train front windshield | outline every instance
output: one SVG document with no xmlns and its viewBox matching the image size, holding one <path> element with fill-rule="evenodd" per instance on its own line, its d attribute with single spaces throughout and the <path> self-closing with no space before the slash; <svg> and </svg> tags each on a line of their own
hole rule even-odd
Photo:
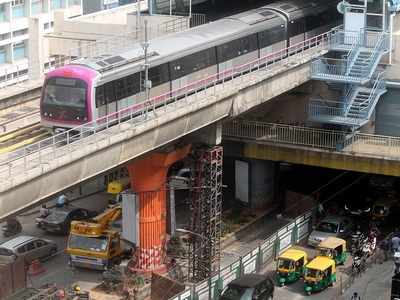
<svg viewBox="0 0 400 300">
<path fill-rule="evenodd" d="M 46 81 L 43 94 L 42 107 L 42 115 L 45 117 L 62 121 L 87 121 L 87 111 L 86 107 L 87 99 L 87 84 L 83 81 L 79 79 L 59 77 L 53 77 L 55 78 L 50 78 Z"/>
</svg>

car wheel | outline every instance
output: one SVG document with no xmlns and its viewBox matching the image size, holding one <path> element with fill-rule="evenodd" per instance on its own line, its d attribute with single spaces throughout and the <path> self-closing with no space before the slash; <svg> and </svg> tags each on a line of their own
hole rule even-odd
<svg viewBox="0 0 400 300">
<path fill-rule="evenodd" d="M 57 252 L 57 249 L 56 248 L 52 248 L 50 251 L 49 256 L 50 257 L 54 256 Z"/>
</svg>

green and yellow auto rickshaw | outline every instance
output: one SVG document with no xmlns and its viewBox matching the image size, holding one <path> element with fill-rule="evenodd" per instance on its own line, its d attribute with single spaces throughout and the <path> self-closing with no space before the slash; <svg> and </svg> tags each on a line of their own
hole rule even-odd
<svg viewBox="0 0 400 300">
<path fill-rule="evenodd" d="M 347 256 L 346 245 L 346 241 L 342 239 L 334 237 L 328 237 L 318 245 L 317 249 L 318 247 L 319 256 L 326 256 L 334 260 L 337 266 L 338 265 L 343 264 L 346 262 Z"/>
<path fill-rule="evenodd" d="M 277 281 L 280 286 L 283 286 L 288 283 L 292 283 L 298 280 L 302 276 L 304 269 L 304 267 L 307 263 L 307 253 L 303 251 L 298 249 L 290 248 L 283 253 L 278 257 L 277 264 Z"/>
<path fill-rule="evenodd" d="M 311 293 L 323 290 L 329 286 L 332 286 L 336 279 L 336 274 L 335 261 L 329 257 L 321 256 L 317 256 L 310 262 L 305 266 L 304 279 L 304 290 L 307 295 L 311 295 Z"/>
</svg>

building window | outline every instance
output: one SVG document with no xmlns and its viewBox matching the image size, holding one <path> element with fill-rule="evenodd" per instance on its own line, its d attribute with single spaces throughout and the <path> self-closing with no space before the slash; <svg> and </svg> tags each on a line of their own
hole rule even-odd
<svg viewBox="0 0 400 300">
<path fill-rule="evenodd" d="M 8 20 L 6 12 L 6 8 L 5 4 L 0 4 L 0 22 L 7 22 Z"/>
<path fill-rule="evenodd" d="M 9 34 L 11 33 L 4 33 L 6 34 L 1 34 L 0 36 L 0 40 L 4 40 L 9 39 L 11 35 Z"/>
<path fill-rule="evenodd" d="M 60 0 L 51 0 L 51 8 L 52 10 L 59 9 L 63 7 L 62 2 L 64 1 Z"/>
<path fill-rule="evenodd" d="M 25 0 L 15 0 L 11 2 L 12 6 L 12 12 L 13 18 L 17 18 L 24 17 L 25 15 Z"/>
<path fill-rule="evenodd" d="M 17 60 L 25 58 L 25 43 L 23 42 L 15 44 L 14 44 L 13 48 L 14 60 Z"/>
<path fill-rule="evenodd" d="M 43 27 L 44 25 L 44 30 L 45 30 L 49 29 L 50 25 L 50 23 L 44 23 Z"/>
<path fill-rule="evenodd" d="M 31 15 L 35 15 L 40 14 L 43 12 L 43 4 L 42 0 L 32 0 L 31 5 Z"/>
<path fill-rule="evenodd" d="M 83 0 L 69 0 L 69 6 L 75 5 L 76 6 L 81 6 L 81 1 Z"/>
<path fill-rule="evenodd" d="M 7 55 L 7 53 L 5 47 L 0 47 L 0 64 L 2 64 L 6 63 Z"/>
<path fill-rule="evenodd" d="M 15 37 L 23 35 L 28 34 L 28 29 L 21 29 L 23 30 L 14 31 L 13 33 L 13 37 Z"/>
</svg>

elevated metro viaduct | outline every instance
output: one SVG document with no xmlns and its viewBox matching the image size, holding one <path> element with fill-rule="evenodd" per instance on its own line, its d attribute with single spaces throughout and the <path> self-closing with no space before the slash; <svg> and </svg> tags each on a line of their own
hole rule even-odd
<svg viewBox="0 0 400 300">
<path fill-rule="evenodd" d="M 156 116 L 138 124 L 126 122 L 58 148 L 53 148 L 57 153 L 37 152 L 13 163 L 0 180 L 0 220 L 28 209 L 46 200 L 63 191 L 126 163 L 131 177 L 131 183 L 136 192 L 143 192 L 160 189 L 159 193 L 150 201 L 140 197 L 141 226 L 139 251 L 143 254 L 138 266 L 145 270 L 163 268 L 163 247 L 166 236 L 165 215 L 165 193 L 164 186 L 168 169 L 172 163 L 185 157 L 189 151 L 189 144 L 198 142 L 210 144 L 218 144 L 221 138 L 221 121 L 228 117 L 234 117 L 304 83 L 310 79 L 310 60 L 326 52 L 321 43 L 315 49 L 310 48 L 271 66 L 267 69 L 244 75 L 240 78 L 210 88 L 211 93 L 203 92 L 189 96 L 182 101 L 185 105 L 169 105 L 160 109 Z M 47 161 L 40 155 L 45 153 L 49 155 Z M 36 164 L 28 170 L 25 168 L 31 163 Z M 18 172 L 18 167 L 22 167 L 26 171 Z"/>
</svg>

